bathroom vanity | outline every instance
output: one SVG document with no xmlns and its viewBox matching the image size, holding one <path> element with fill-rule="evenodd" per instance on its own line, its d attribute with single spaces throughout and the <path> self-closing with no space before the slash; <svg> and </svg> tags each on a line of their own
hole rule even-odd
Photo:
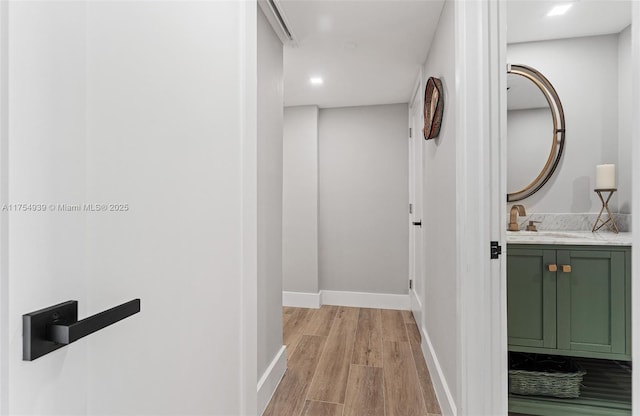
<svg viewBox="0 0 640 416">
<path fill-rule="evenodd" d="M 507 232 L 508 351 L 560 355 L 578 357 L 580 363 L 586 370 L 581 397 L 577 399 L 561 399 L 510 395 L 509 408 L 511 412 L 536 415 L 631 415 L 631 233 L 543 232 Z"/>
</svg>

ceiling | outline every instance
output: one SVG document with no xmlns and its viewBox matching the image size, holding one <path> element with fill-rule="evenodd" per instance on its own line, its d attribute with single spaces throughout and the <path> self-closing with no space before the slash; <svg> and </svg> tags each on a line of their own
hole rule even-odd
<svg viewBox="0 0 640 416">
<path fill-rule="evenodd" d="M 383 104 L 408 102 L 421 64 L 425 61 L 440 15 L 444 0 L 378 0 L 358 1 L 336 0 L 279 0 L 279 5 L 297 42 L 297 47 L 286 46 L 284 52 L 284 96 L 285 106 L 305 105 L 317 105 L 321 107 L 334 107 Z M 323 77 L 323 85 L 311 85 L 310 77 Z"/>
<path fill-rule="evenodd" d="M 323 108 L 408 102 L 421 64 L 425 61 L 445 0 L 278 0 L 278 4 L 296 41 L 296 46 L 286 45 L 284 52 L 284 106 L 317 105 Z M 513 43 L 618 33 L 631 23 L 631 0 L 587 0 L 565 1 L 533 0 L 508 0 L 507 5 L 507 43 Z M 572 3 L 572 7 L 565 15 L 551 17 L 545 16 L 554 5 Z M 310 77 L 322 77 L 323 85 L 311 85 Z"/>
<path fill-rule="evenodd" d="M 514 43 L 545 40 L 598 35 L 618 33 L 631 24 L 631 1 L 613 0 L 588 0 L 566 1 L 530 0 L 508 0 L 507 5 L 507 43 Z M 556 5 L 569 3 L 573 5 L 564 15 L 548 17 L 547 13 Z"/>
</svg>

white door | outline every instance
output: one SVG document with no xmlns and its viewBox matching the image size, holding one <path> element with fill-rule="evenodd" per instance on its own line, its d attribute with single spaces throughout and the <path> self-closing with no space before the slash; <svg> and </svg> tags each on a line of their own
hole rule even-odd
<svg viewBox="0 0 640 416">
<path fill-rule="evenodd" d="M 78 1 L 0 2 L 0 294 L 0 415 L 185 415 L 189 414 L 234 415 L 255 413 L 257 373 L 255 332 L 255 304 L 245 294 L 255 290 L 255 187 L 255 132 L 250 131 L 256 105 L 244 83 L 255 69 L 255 2 L 106 2 Z M 23 360 L 22 315 L 69 300 L 79 301 L 78 318 L 84 318 L 140 297 L 141 312 L 29 362 Z"/>
<path fill-rule="evenodd" d="M 423 137 L 422 128 L 423 122 L 421 92 L 420 82 L 419 82 L 410 106 L 410 123 L 411 127 L 409 152 L 410 166 L 410 213 L 409 217 L 410 237 L 410 272 L 411 286 L 410 293 L 412 310 L 417 321 L 421 326 L 421 312 L 420 295 L 423 290 L 424 275 L 423 262 L 423 231 L 424 227 L 422 215 L 423 195 Z"/>
</svg>

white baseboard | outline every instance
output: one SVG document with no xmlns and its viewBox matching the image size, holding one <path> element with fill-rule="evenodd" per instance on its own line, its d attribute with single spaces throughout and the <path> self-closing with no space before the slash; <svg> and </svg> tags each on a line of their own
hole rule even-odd
<svg viewBox="0 0 640 416">
<path fill-rule="evenodd" d="M 442 416 L 457 416 L 457 411 L 456 404 L 449 387 L 430 339 L 424 327 L 420 326 L 422 335 L 422 352 L 425 357 L 434 388 L 441 410 Z"/>
<path fill-rule="evenodd" d="M 309 308 L 318 308 L 322 305 L 330 305 L 354 307 L 405 310 L 411 310 L 411 300 L 409 294 L 405 295 L 376 293 L 322 290 L 318 293 L 291 292 L 283 291 L 283 306 Z"/>
<path fill-rule="evenodd" d="M 258 382 L 257 387 L 257 395 L 259 415 L 263 414 L 270 400 L 282 378 L 287 368 L 286 350 L 286 346 L 283 345 L 274 358 Z"/>
<path fill-rule="evenodd" d="M 410 310 L 411 307 L 409 295 L 356 292 L 342 291 L 337 291 L 321 290 L 321 300 L 322 304 L 343 306 L 402 310 Z"/>
<path fill-rule="evenodd" d="M 310 308 L 320 308 L 321 302 L 321 297 L 320 293 L 316 293 L 294 292 L 283 291 L 283 306 L 293 307 Z"/>
<path fill-rule="evenodd" d="M 410 308 L 413 313 L 415 319 L 419 329 L 422 327 L 422 304 L 417 294 L 414 289 L 411 289 L 409 294 L 410 298 Z"/>
</svg>

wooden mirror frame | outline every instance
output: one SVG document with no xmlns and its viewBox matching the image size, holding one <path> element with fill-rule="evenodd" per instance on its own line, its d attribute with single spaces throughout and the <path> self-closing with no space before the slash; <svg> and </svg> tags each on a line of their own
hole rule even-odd
<svg viewBox="0 0 640 416">
<path fill-rule="evenodd" d="M 444 102 L 442 83 L 440 79 L 434 77 L 430 77 L 426 84 L 423 110 L 424 114 L 424 124 L 423 133 L 425 140 L 435 139 L 439 134 L 443 116 Z"/>
<path fill-rule="evenodd" d="M 563 107 L 556 91 L 547 78 L 538 71 L 531 67 L 523 65 L 509 65 L 507 73 L 523 76 L 533 82 L 541 91 L 545 97 L 549 105 L 551 111 L 553 122 L 552 146 L 547 160 L 543 168 L 536 178 L 529 184 L 520 190 L 513 192 L 507 194 L 507 202 L 513 202 L 522 200 L 532 195 L 542 188 L 549 180 L 555 171 L 561 159 L 563 153 L 565 141 L 565 120 Z"/>
</svg>

